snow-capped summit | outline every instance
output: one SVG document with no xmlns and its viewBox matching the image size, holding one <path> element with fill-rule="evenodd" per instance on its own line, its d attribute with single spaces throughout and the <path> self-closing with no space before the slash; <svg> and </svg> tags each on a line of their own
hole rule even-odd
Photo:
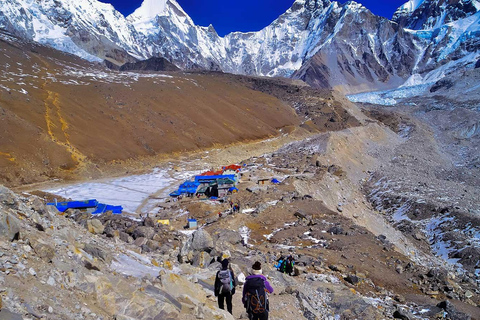
<svg viewBox="0 0 480 320">
<path fill-rule="evenodd" d="M 397 9 L 397 11 L 400 11 L 404 13 L 411 13 L 415 11 L 425 0 L 409 0 L 409 1 Z"/>
<path fill-rule="evenodd" d="M 476 13 L 480 8 L 480 0 L 409 0 L 409 1 L 397 9 L 393 17 L 393 21 L 397 22 L 403 27 L 415 30 L 422 30 L 439 28 L 445 24 L 468 17 Z"/>
<path fill-rule="evenodd" d="M 144 0 L 140 7 L 133 12 L 128 18 L 130 20 L 141 22 L 149 21 L 156 17 L 156 16 L 164 14 L 168 0 Z"/>
<path fill-rule="evenodd" d="M 164 58 L 178 67 L 187 70 L 203 69 L 250 75 L 296 77 L 318 87 L 339 88 L 351 92 L 390 88 L 404 84 L 413 75 L 418 79 L 441 68 L 438 74 L 443 75 L 446 68 L 464 67 L 472 64 L 480 55 L 480 27 L 477 22 L 480 0 L 409 0 L 395 12 L 394 22 L 377 16 L 360 4 L 353 1 L 343 3 L 327 0 L 296 0 L 288 10 L 269 25 L 257 32 L 235 32 L 220 38 L 212 26 L 197 26 L 175 0 L 145 0 L 137 10 L 126 18 L 110 5 L 94 0 L 0 0 L 0 27 L 20 37 L 36 41 L 80 56 L 86 59 L 100 61 L 105 59 L 117 64 L 158 57 Z"/>
</svg>

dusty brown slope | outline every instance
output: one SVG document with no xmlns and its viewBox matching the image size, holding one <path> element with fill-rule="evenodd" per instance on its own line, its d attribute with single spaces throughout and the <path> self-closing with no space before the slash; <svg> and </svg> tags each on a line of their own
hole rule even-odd
<svg viewBox="0 0 480 320">
<path fill-rule="evenodd" d="M 200 75 L 179 73 L 163 74 L 146 74 L 113 72 L 51 49 L 22 42 L 2 34 L 0 44 L 0 132 L 0 183 L 12 186 L 41 181 L 54 177 L 65 178 L 90 176 L 105 165 L 111 162 L 175 152 L 189 151 L 221 144 L 226 144 L 276 135 L 279 128 L 298 124 L 299 120 L 293 109 L 273 96 L 249 89 L 245 85 L 231 81 L 227 82 L 213 74 Z"/>
</svg>

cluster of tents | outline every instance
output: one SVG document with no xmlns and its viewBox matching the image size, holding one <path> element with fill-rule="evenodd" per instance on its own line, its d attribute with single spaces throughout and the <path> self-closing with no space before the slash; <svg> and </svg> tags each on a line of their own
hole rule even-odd
<svg viewBox="0 0 480 320">
<path fill-rule="evenodd" d="M 195 196 L 200 197 L 204 197 L 214 199 L 222 198 L 228 194 L 238 192 L 236 185 L 238 183 L 240 170 L 242 169 L 242 166 L 234 165 L 223 167 L 218 171 L 208 171 L 196 176 L 193 181 L 186 181 L 175 191 L 170 194 L 171 197 L 183 197 L 181 196 L 191 197 Z"/>
</svg>

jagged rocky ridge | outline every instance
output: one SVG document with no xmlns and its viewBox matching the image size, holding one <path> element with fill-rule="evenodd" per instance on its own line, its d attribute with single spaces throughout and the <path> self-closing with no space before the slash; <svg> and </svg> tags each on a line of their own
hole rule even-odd
<svg viewBox="0 0 480 320">
<path fill-rule="evenodd" d="M 440 0 L 408 3 L 400 8 L 392 21 L 376 16 L 360 4 L 353 2 L 342 4 L 325 0 L 298 0 L 281 16 L 261 31 L 245 33 L 235 32 L 223 37 L 218 36 L 213 26 L 205 27 L 196 26 L 193 21 L 175 0 L 145 0 L 140 8 L 128 17 L 124 17 L 110 5 L 93 0 L 68 1 L 56 0 L 37 2 L 30 0 L 1 0 L 0 27 L 20 36 L 37 41 L 91 60 L 106 59 L 117 64 L 156 57 L 163 57 L 183 69 L 204 69 L 251 75 L 292 77 L 304 80 L 310 84 L 318 87 L 341 88 L 346 92 L 356 92 L 397 87 L 402 84 L 413 85 L 419 82 L 434 81 L 455 70 L 473 66 L 479 50 L 479 15 L 477 11 L 480 6 L 477 0 L 447 2 Z"/>
</svg>

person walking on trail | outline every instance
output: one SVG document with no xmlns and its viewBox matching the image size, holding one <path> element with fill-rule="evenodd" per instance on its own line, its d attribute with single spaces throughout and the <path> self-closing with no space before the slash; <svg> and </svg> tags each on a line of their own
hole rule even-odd
<svg viewBox="0 0 480 320">
<path fill-rule="evenodd" d="M 215 282 L 214 288 L 215 292 L 215 296 L 218 297 L 218 305 L 220 309 L 224 310 L 224 306 L 225 300 L 227 305 L 227 311 L 232 315 L 232 297 L 235 293 L 235 285 L 236 287 L 235 277 L 233 271 L 229 267 L 229 259 L 224 259 L 221 263 L 223 268 L 217 272 Z"/>
<path fill-rule="evenodd" d="M 286 260 L 285 273 L 286 273 L 291 276 L 293 275 L 294 271 L 294 267 L 295 261 L 291 254 L 289 255 Z"/>
<path fill-rule="evenodd" d="M 244 285 L 242 299 L 248 315 L 249 320 L 268 320 L 269 306 L 268 294 L 272 294 L 274 290 L 264 275 L 262 275 L 261 263 L 257 261 L 252 265 L 252 275 L 248 276 Z"/>
</svg>

